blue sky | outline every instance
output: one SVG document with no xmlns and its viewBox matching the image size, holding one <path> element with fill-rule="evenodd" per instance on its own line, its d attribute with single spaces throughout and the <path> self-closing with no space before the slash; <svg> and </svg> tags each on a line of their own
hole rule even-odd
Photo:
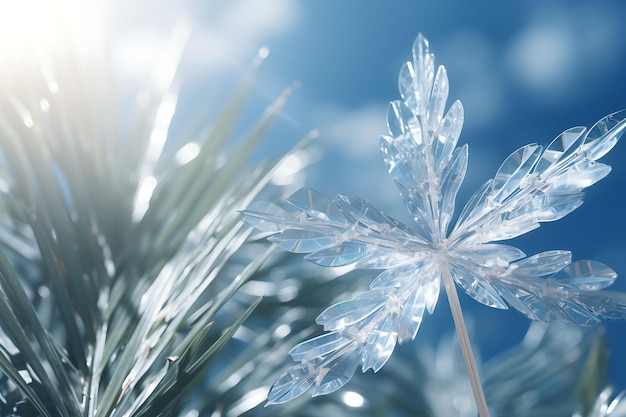
<svg viewBox="0 0 626 417">
<path fill-rule="evenodd" d="M 329 194 L 342 193 L 358 195 L 396 217 L 406 219 L 405 210 L 385 170 L 378 151 L 378 137 L 385 132 L 386 103 L 397 98 L 397 74 L 402 63 L 410 58 L 412 41 L 420 31 L 429 39 L 437 62 L 447 67 L 451 88 L 449 104 L 458 97 L 465 106 L 465 124 L 460 142 L 469 144 L 471 161 L 457 207 L 483 182 L 492 175 L 508 154 L 529 142 L 546 143 L 570 126 L 591 125 L 603 116 L 626 107 L 626 2 L 614 1 L 416 1 L 244 0 L 225 2 L 186 1 L 182 3 L 137 1 L 130 3 L 114 1 L 111 14 L 116 42 L 115 52 L 127 81 L 142 80 L 177 22 L 191 22 L 192 30 L 181 70 L 181 109 L 191 109 L 206 101 L 218 102 L 226 95 L 259 47 L 268 46 L 272 53 L 262 67 L 248 112 L 250 117 L 295 80 L 300 82 L 283 115 L 264 141 L 263 155 L 277 154 L 293 145 L 311 129 L 319 129 L 319 162 L 311 169 L 306 185 Z M 626 184 L 626 143 L 621 143 L 602 161 L 613 166 L 613 173 L 588 191 L 586 202 L 579 210 L 556 223 L 545 225 L 515 243 L 529 254 L 551 249 L 571 249 L 575 259 L 589 258 L 608 264 L 622 276 L 613 287 L 626 292 L 626 222 L 624 211 Z M 477 342 L 487 357 L 522 338 L 529 321 L 515 312 L 501 312 L 484 308 L 466 297 L 462 301 L 467 313 L 475 317 Z M 626 388 L 626 360 L 619 355 L 626 347 L 626 323 L 607 323 L 607 336 L 613 353 L 611 374 L 620 390 Z M 435 314 L 442 326 L 452 326 L 443 303 Z"/>
</svg>

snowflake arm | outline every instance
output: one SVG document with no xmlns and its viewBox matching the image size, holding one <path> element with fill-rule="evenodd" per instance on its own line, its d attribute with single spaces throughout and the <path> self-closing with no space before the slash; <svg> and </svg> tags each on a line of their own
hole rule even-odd
<svg viewBox="0 0 626 417">
<path fill-rule="evenodd" d="M 293 253 L 308 253 L 305 259 L 323 266 L 342 266 L 355 264 L 362 268 L 385 268 L 402 263 L 414 257 L 421 252 L 426 253 L 428 247 L 425 242 L 405 225 L 378 210 L 370 204 L 358 198 L 340 195 L 331 200 L 321 194 L 309 189 L 300 189 L 287 200 L 293 211 L 287 211 L 271 203 L 263 202 L 255 202 L 242 212 L 246 221 L 260 230 L 271 234 L 269 240 Z"/>
<path fill-rule="evenodd" d="M 575 127 L 567 130 L 552 141 L 545 149 L 535 144 L 526 145 L 513 153 L 505 160 L 494 177 L 482 186 L 472 197 L 462 212 L 450 237 L 453 242 L 465 241 L 469 244 L 508 239 L 518 236 L 538 227 L 540 222 L 556 221 L 581 206 L 584 194 L 582 190 L 596 183 L 610 172 L 610 167 L 597 161 L 615 145 L 626 127 L 626 111 L 620 111 L 605 117 L 599 121 L 588 131 L 583 127 Z"/>
</svg>

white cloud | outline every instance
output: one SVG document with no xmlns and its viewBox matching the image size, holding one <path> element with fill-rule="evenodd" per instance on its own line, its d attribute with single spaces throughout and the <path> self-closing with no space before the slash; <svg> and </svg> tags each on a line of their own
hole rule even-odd
<svg viewBox="0 0 626 417">
<path fill-rule="evenodd" d="M 525 88 L 530 88 L 533 95 L 539 94 L 542 100 L 560 101 L 568 98 L 576 83 L 591 75 L 601 76 L 604 68 L 610 68 L 619 51 L 612 50 L 613 40 L 623 35 L 622 23 L 610 9 L 598 3 L 592 6 L 554 5 L 541 5 L 536 8 L 526 29 L 519 34 L 510 45 L 507 55 L 508 66 L 511 72 Z"/>
</svg>

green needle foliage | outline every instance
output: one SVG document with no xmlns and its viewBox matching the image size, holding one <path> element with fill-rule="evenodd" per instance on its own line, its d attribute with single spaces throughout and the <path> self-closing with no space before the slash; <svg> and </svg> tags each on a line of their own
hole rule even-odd
<svg viewBox="0 0 626 417">
<path fill-rule="evenodd" d="M 227 150 L 258 67 L 267 54 L 263 49 L 212 123 L 185 126 L 183 138 L 168 138 L 178 90 L 175 71 L 142 93 L 143 101 L 130 116 L 119 115 L 115 77 L 104 48 L 82 48 L 73 43 L 58 45 L 51 41 L 45 48 L 35 49 L 25 62 L 7 59 L 9 69 L 0 77 L 0 166 L 1 204 L 0 246 L 0 415 L 55 417 L 156 416 L 171 414 L 184 393 L 195 387 L 214 363 L 215 357 L 259 304 L 259 296 L 226 315 L 219 313 L 227 301 L 253 275 L 274 250 L 268 246 L 243 264 L 234 257 L 246 243 L 250 230 L 241 222 L 237 211 L 251 202 L 273 175 L 274 165 L 259 166 L 250 172 L 249 157 L 287 99 L 289 89 L 271 104 L 231 151 Z M 176 68 L 185 44 L 185 36 L 175 36 L 159 68 Z M 182 162 L 176 159 L 176 150 L 166 149 L 166 138 L 180 148 L 193 143 L 198 153 Z M 73 33 L 79 23 L 68 22 L 67 33 Z"/>
</svg>

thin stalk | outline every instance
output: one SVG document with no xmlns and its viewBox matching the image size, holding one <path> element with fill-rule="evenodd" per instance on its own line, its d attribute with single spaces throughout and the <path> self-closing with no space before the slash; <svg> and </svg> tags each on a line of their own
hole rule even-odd
<svg viewBox="0 0 626 417">
<path fill-rule="evenodd" d="M 445 265 L 441 265 L 444 284 L 451 311 L 467 369 L 474 397 L 480 417 L 489 417 L 489 412 L 480 380 L 469 338 L 455 284 L 449 270 Z"/>
</svg>

